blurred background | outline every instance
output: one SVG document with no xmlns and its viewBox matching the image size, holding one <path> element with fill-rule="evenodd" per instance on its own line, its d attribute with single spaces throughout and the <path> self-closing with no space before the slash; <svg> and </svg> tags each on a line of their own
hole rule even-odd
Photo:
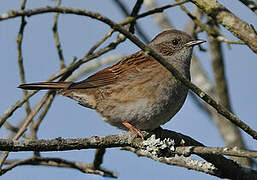
<svg viewBox="0 0 257 180">
<path fill-rule="evenodd" d="M 222 43 L 227 82 L 233 112 L 242 120 L 253 128 L 257 130 L 256 114 L 257 100 L 256 94 L 257 90 L 256 78 L 257 56 L 245 45 L 233 45 L 229 47 L 226 43 Z M 41 124 L 37 135 L 39 139 L 53 139 L 58 137 L 67 138 L 75 138 L 107 135 L 120 133 L 121 131 L 103 122 L 98 114 L 94 111 L 83 107 L 68 98 L 57 96 L 45 118 Z M 54 18 L 53 12 L 26 18 L 27 24 L 25 28 L 22 49 L 26 81 L 31 82 L 43 81 L 60 70 L 60 64 L 52 29 Z M 102 166 L 108 169 L 119 173 L 119 179 L 189 179 L 208 180 L 217 179 L 216 177 L 178 167 L 165 165 L 146 158 L 138 157 L 133 153 L 113 148 L 106 150 Z M 0 22 L 0 53 L 1 61 L 0 70 L 1 86 L 0 101 L 0 116 L 10 107 L 23 97 L 22 90 L 16 88 L 20 84 L 19 69 L 17 62 L 17 45 L 16 40 L 20 25 L 21 17 Z M 106 25 L 86 17 L 60 14 L 58 22 L 58 31 L 65 61 L 68 65 L 74 57 L 82 58 L 87 51 L 111 29 Z M 176 116 L 162 127 L 190 136 L 209 147 L 225 147 L 224 142 L 216 126 L 207 113 L 198 107 L 192 97 L 188 96 L 184 106 Z M 51 179 L 108 179 L 103 177 L 94 175 L 88 175 L 72 169 L 36 166 L 20 166 L 0 177 L 7 180 L 18 179 L 36 180 Z M 113 0 L 97 0 L 91 1 L 77 0 L 73 1 L 63 0 L 62 6 L 84 9 L 97 12 L 117 22 L 124 20 L 124 14 Z M 220 0 L 219 2 L 225 6 L 240 18 L 250 24 L 257 26 L 257 16 L 239 1 Z M 41 156 L 50 157 L 59 157 L 70 160 L 76 161 L 92 162 L 94 157 L 94 150 L 81 150 L 79 151 L 55 152 L 43 152 Z M 183 30 L 185 26 L 191 19 L 178 7 L 169 8 L 165 13 L 176 29 Z M 92 61 L 100 61 L 104 58 L 114 58 L 136 52 L 140 49 L 127 39 L 114 50 Z M 137 24 L 141 27 L 145 35 L 149 40 L 162 31 L 154 21 L 152 15 L 139 20 Z M 200 51 L 197 46 L 194 51 L 208 76 L 214 82 L 208 43 L 202 45 L 206 52 Z M 0 15 L 11 10 L 18 10 L 21 6 L 21 0 L 1 0 L 0 5 Z M 26 9 L 57 5 L 56 1 L 48 0 L 27 0 Z M 21 106 L 7 121 L 13 125 L 17 125 L 26 115 L 25 108 Z M 243 139 L 248 149 L 256 150 L 257 143 L 247 133 L 242 132 Z M 30 157 L 33 152 L 21 152 L 17 153 L 10 153 L 8 159 L 16 159 Z M 31 98 L 31 107 L 35 106 L 45 93 L 43 90 Z M 229 32 L 220 25 L 222 34 L 229 39 L 238 40 Z M 10 132 L 3 126 L 0 131 L 0 138 L 7 138 Z M 136 1 L 123 1 L 130 13 Z M 157 2 L 159 7 L 175 1 L 162 0 Z M 100 47 L 103 47 L 116 38 L 117 33 L 114 33 L 110 39 Z M 197 38 L 208 39 L 206 32 L 201 32 Z M 184 4 L 190 11 L 195 7 L 190 3 Z M 74 74 L 86 68 L 87 63 L 79 68 Z M 145 12 L 147 7 L 142 6 L 140 13 Z M 91 72 L 84 75 L 79 79 L 85 79 Z"/>
</svg>

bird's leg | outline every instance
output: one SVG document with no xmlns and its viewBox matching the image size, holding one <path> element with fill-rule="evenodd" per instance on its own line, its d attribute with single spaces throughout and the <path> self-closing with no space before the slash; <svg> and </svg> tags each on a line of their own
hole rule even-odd
<svg viewBox="0 0 257 180">
<path fill-rule="evenodd" d="M 136 127 L 125 121 L 121 123 L 123 124 L 123 125 L 128 128 L 129 131 L 138 135 L 144 140 L 144 134 L 138 129 Z"/>
</svg>

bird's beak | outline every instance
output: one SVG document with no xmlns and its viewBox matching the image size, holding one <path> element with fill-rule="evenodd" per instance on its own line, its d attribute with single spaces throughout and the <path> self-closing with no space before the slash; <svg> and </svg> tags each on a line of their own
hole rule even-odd
<svg viewBox="0 0 257 180">
<path fill-rule="evenodd" d="M 201 39 L 197 40 L 192 40 L 186 43 L 185 46 L 189 47 L 193 46 L 206 42 L 205 40 L 199 40 Z"/>
</svg>

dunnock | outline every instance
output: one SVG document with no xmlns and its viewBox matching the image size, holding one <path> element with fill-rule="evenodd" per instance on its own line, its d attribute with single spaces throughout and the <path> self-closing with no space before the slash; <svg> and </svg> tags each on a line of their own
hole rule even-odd
<svg viewBox="0 0 257 180">
<path fill-rule="evenodd" d="M 134 54 L 128 56 L 124 58 L 116 64 L 112 66 L 99 71 L 93 75 L 82 81 L 76 83 L 70 82 L 49 82 L 25 84 L 20 85 L 19 88 L 35 90 L 46 89 L 56 89 L 57 93 L 75 100 L 81 105 L 96 110 L 103 118 L 106 122 L 121 129 L 128 129 L 138 134 L 143 138 L 143 133 L 139 130 L 154 130 L 171 119 L 180 109 L 184 103 L 189 90 L 164 67 L 156 60 L 142 51 L 139 51 Z M 190 79 L 190 64 L 193 46 L 205 42 L 202 40 L 193 40 L 192 37 L 184 32 L 176 30 L 167 30 L 157 35 L 148 45 L 159 53 L 188 79 Z"/>
</svg>

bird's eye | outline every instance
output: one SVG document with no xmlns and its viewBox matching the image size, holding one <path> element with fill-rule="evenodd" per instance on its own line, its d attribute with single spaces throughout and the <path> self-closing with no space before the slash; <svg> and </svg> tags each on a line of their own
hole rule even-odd
<svg viewBox="0 0 257 180">
<path fill-rule="evenodd" d="M 174 39 L 173 41 L 172 39 L 172 44 L 175 45 L 177 45 L 179 43 L 178 39 Z"/>
</svg>

